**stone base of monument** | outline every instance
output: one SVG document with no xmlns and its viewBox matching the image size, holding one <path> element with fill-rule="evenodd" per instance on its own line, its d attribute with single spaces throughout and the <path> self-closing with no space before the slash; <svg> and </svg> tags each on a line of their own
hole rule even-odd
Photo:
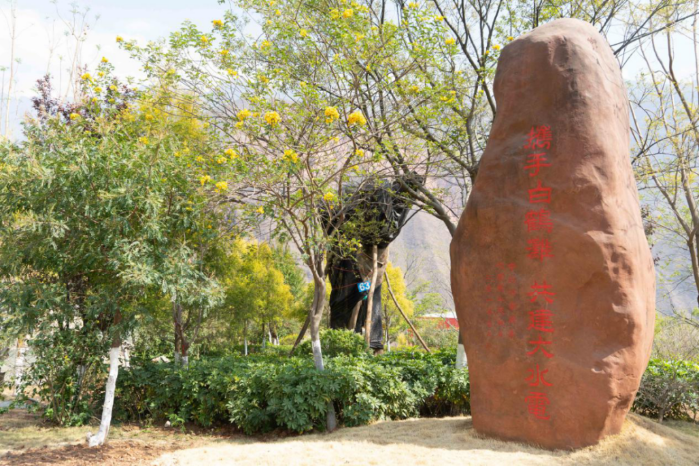
<svg viewBox="0 0 699 466">
<path fill-rule="evenodd" d="M 551 449 L 573 449 L 594 444 L 607 435 L 618 433 L 634 398 L 650 354 L 654 325 L 655 275 L 650 251 L 645 237 L 629 152 L 629 107 L 619 66 L 608 44 L 593 26 L 578 20 L 562 19 L 544 25 L 506 45 L 500 56 L 494 86 L 498 109 L 474 188 L 451 245 L 452 288 L 469 364 L 473 426 L 480 433 L 501 439 L 524 442 Z"/>
</svg>

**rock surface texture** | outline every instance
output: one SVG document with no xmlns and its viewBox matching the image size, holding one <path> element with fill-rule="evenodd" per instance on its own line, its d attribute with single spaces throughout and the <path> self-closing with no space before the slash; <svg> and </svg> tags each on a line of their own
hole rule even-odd
<svg viewBox="0 0 699 466">
<path fill-rule="evenodd" d="M 477 432 L 497 438 L 524 442 L 552 449 L 570 449 L 591 445 L 608 435 L 618 433 L 633 400 L 649 358 L 654 328 L 655 273 L 640 214 L 638 195 L 629 159 L 629 107 L 620 69 L 607 42 L 589 23 L 565 18 L 548 23 L 519 38 L 501 50 L 494 86 L 498 109 L 474 188 L 451 245 L 452 289 L 468 358 L 471 383 L 473 425 Z"/>
</svg>

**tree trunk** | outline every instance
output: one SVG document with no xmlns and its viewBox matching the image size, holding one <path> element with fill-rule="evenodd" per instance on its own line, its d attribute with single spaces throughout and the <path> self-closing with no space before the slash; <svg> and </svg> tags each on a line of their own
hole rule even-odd
<svg viewBox="0 0 699 466">
<path fill-rule="evenodd" d="M 378 270 L 377 264 L 378 256 L 378 249 L 377 245 L 372 245 L 372 272 L 370 288 L 367 300 L 367 310 L 365 322 L 365 339 L 368 347 L 371 343 L 371 327 L 372 321 L 373 301 L 373 297 L 375 289 Z"/>
<path fill-rule="evenodd" d="M 109 353 L 109 358 L 110 362 L 108 379 L 106 384 L 105 397 L 99 430 L 95 436 L 88 432 L 88 447 L 102 446 L 107 438 L 111 422 L 113 404 L 115 391 L 119 368 L 119 359 L 121 343 L 120 332 L 117 328 L 116 333 L 113 338 L 111 347 Z M 115 325 L 119 325 L 121 317 L 118 311 L 115 320 Z"/>
<path fill-rule="evenodd" d="M 326 286 L 324 277 L 314 270 L 314 295 L 313 304 L 310 310 L 310 321 L 311 339 L 314 363 L 316 368 L 320 371 L 324 371 L 324 364 L 322 354 L 321 344 L 319 335 L 326 294 Z M 335 430 L 337 426 L 336 415 L 333 402 L 331 399 L 327 404 L 326 427 L 329 432 Z"/>
<path fill-rule="evenodd" d="M 467 360 L 462 338 L 460 330 L 459 329 L 458 338 L 458 342 L 456 358 L 455 367 L 460 370 L 466 366 Z"/>
<path fill-rule="evenodd" d="M 190 346 L 190 342 L 187 341 L 185 333 L 185 326 L 183 322 L 183 313 L 182 306 L 178 303 L 173 303 L 173 317 L 175 330 L 176 346 L 179 343 L 179 354 L 180 358 L 178 358 L 178 352 L 176 347 L 175 357 L 175 362 L 186 367 L 188 366 L 188 350 Z"/>
<path fill-rule="evenodd" d="M 356 328 L 356 326 L 360 309 L 363 301 L 359 300 L 355 305 L 352 312 L 348 326 L 348 329 L 354 331 Z"/>
<path fill-rule="evenodd" d="M 15 379 L 14 383 L 15 387 L 14 394 L 15 396 L 19 395 L 24 373 L 25 357 L 26 348 L 21 337 L 18 337 L 16 348 L 14 374 Z"/>
<path fill-rule="evenodd" d="M 247 330 L 247 318 L 244 322 L 244 353 L 246 357 L 248 354 L 248 349 Z"/>
<path fill-rule="evenodd" d="M 304 323 L 290 352 L 289 351 L 289 356 L 292 356 L 299 343 L 301 342 L 310 324 L 311 316 L 312 313 L 309 310 L 309 314 L 308 314 Z"/>
</svg>

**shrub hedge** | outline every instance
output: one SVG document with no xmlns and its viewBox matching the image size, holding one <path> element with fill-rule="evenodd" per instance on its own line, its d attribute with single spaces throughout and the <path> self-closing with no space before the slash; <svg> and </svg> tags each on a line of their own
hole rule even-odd
<svg viewBox="0 0 699 466">
<path fill-rule="evenodd" d="M 226 357 L 213 360 L 193 361 L 187 369 L 168 364 L 145 362 L 120 373 L 115 404 L 115 418 L 121 420 L 168 419 L 175 425 L 191 422 L 204 426 L 229 422 L 249 434 L 281 429 L 299 433 L 324 428 L 326 404 L 329 399 L 334 401 L 340 422 L 347 426 L 363 425 L 377 419 L 403 419 L 420 415 L 427 416 L 468 413 L 470 409 L 467 372 L 443 363 L 450 358 L 443 354 L 427 355 L 413 350 L 376 357 L 339 355 L 328 359 L 325 372 L 318 372 L 308 357 L 282 358 L 276 356 L 254 355 L 246 357 Z"/>
<path fill-rule="evenodd" d="M 668 361 L 656 359 L 652 359 L 642 379 L 641 385 L 635 400 L 633 408 L 637 413 L 656 418 L 661 421 L 668 418 L 675 419 L 689 419 L 698 420 L 699 408 L 699 364 L 689 361 Z"/>
<path fill-rule="evenodd" d="M 132 360 L 131 367 L 120 370 L 114 409 L 115 419 L 124 421 L 169 420 L 175 426 L 190 422 L 205 427 L 230 423 L 249 434 L 279 429 L 300 433 L 324 428 L 327 400 L 333 400 L 340 422 L 347 426 L 363 425 L 378 419 L 404 419 L 410 417 L 470 414 L 470 388 L 467 370 L 456 370 L 454 350 L 441 350 L 431 354 L 416 350 L 396 351 L 373 357 L 366 352 L 361 337 L 345 331 L 326 331 L 321 336 L 326 358 L 326 371 L 318 372 L 313 365 L 309 345 L 300 345 L 295 357 L 287 357 L 289 349 L 270 346 L 244 357 L 233 351 L 231 355 L 194 360 L 185 368 L 169 363 Z M 699 366 L 694 362 L 651 360 L 632 408 L 638 413 L 660 419 L 696 419 L 699 412 Z M 102 390 L 88 390 L 83 404 L 88 407 L 77 414 L 98 412 L 103 400 Z M 56 422 L 54 408 L 50 403 L 44 413 L 47 418 Z"/>
</svg>

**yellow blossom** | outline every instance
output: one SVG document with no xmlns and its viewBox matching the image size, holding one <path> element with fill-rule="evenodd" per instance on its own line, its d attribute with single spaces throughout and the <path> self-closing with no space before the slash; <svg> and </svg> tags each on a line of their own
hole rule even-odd
<svg viewBox="0 0 699 466">
<path fill-rule="evenodd" d="M 177 150 L 174 154 L 175 157 L 180 157 L 181 153 L 178 151 Z"/>
<path fill-rule="evenodd" d="M 96 103 L 100 100 L 96 97 L 94 97 L 90 100 L 94 103 Z"/>
<path fill-rule="evenodd" d="M 115 85 L 111 85 L 110 84 L 109 89 L 116 92 L 117 90 L 117 86 Z"/>
<path fill-rule="evenodd" d="M 124 39 L 121 36 L 117 35 L 116 38 L 116 42 L 119 43 L 123 42 Z"/>
<path fill-rule="evenodd" d="M 348 124 L 351 125 L 358 124 L 362 126 L 366 124 L 366 119 L 361 112 L 361 111 L 358 110 L 348 115 Z"/>
<path fill-rule="evenodd" d="M 112 98 L 108 100 L 108 102 L 113 104 L 114 102 L 115 104 L 115 99 Z"/>
<path fill-rule="evenodd" d="M 514 37 L 513 36 L 509 36 L 508 35 L 507 40 L 510 41 L 514 40 Z"/>
<path fill-rule="evenodd" d="M 299 32 L 300 37 L 304 38 L 307 37 L 307 33 L 308 34 L 306 29 L 301 29 Z"/>
<path fill-rule="evenodd" d="M 364 150 L 360 149 L 358 149 L 355 151 L 355 155 L 360 158 L 364 156 Z"/>
<path fill-rule="evenodd" d="M 89 73 L 84 73 L 81 77 L 81 79 L 84 81 L 93 79 Z"/>
<path fill-rule="evenodd" d="M 443 17 L 445 16 L 438 15 L 434 17 L 435 21 L 439 22 L 443 22 L 445 18 Z"/>
<path fill-rule="evenodd" d="M 354 14 L 353 9 L 347 9 L 342 13 L 342 17 L 345 18 L 351 18 L 353 15 Z"/>
<path fill-rule="evenodd" d="M 281 12 L 278 8 L 275 12 L 276 17 L 277 16 L 281 16 Z"/>
<path fill-rule="evenodd" d="M 145 136 L 143 136 L 138 139 L 139 142 L 145 145 L 147 145 L 149 142 L 148 138 Z"/>
<path fill-rule="evenodd" d="M 455 43 L 455 39 L 452 37 L 450 37 L 446 39 L 445 42 L 446 45 L 453 45 Z"/>
<path fill-rule="evenodd" d="M 229 53 L 229 51 L 225 49 L 221 49 L 219 53 L 223 56 L 227 56 Z"/>
<path fill-rule="evenodd" d="M 80 115 L 76 113 L 71 113 L 69 117 L 70 117 L 71 120 L 75 120 L 81 117 L 80 116 Z"/>
<path fill-rule="evenodd" d="M 332 123 L 334 120 L 339 118 L 339 113 L 336 107 L 326 107 L 325 109 L 326 123 Z"/>
<path fill-rule="evenodd" d="M 221 156 L 220 156 L 216 158 L 216 162 L 219 164 L 222 164 L 226 162 L 226 158 Z"/>
<path fill-rule="evenodd" d="M 98 71 L 98 76 L 100 77 L 104 77 L 105 75 L 105 73 L 101 71 L 99 73 Z"/>
<path fill-rule="evenodd" d="M 252 115 L 252 113 L 247 109 L 242 109 L 244 110 L 240 110 L 237 114 L 237 118 L 242 122 L 243 121 Z"/>
<path fill-rule="evenodd" d="M 362 40 L 365 36 L 366 35 L 357 33 L 355 36 L 355 40 L 358 42 Z"/>
<path fill-rule="evenodd" d="M 223 26 L 223 22 L 224 21 L 216 19 L 218 20 L 213 20 L 212 23 L 214 27 L 215 28 L 219 29 L 220 28 Z"/>
<path fill-rule="evenodd" d="M 496 44 L 491 47 L 495 50 L 500 50 L 501 46 L 497 44 Z"/>
<path fill-rule="evenodd" d="M 336 199 L 336 197 L 334 193 L 328 192 L 324 194 L 323 199 L 327 202 L 331 203 L 335 201 Z"/>
<path fill-rule="evenodd" d="M 96 93 L 100 93 L 102 92 L 102 88 L 98 86 L 94 88 L 94 92 Z"/>
<path fill-rule="evenodd" d="M 203 186 L 207 183 L 211 181 L 211 177 L 209 175 L 205 175 L 199 178 L 199 180 L 201 185 Z"/>
<path fill-rule="evenodd" d="M 243 127 L 243 121 L 240 121 L 235 124 L 236 128 L 240 129 L 241 128 Z"/>
<path fill-rule="evenodd" d="M 147 121 L 152 121 L 154 118 L 152 114 L 147 114 L 146 113 L 145 118 Z"/>
<path fill-rule="evenodd" d="M 200 162 L 204 162 L 204 157 L 200 155 L 195 158 L 195 161 Z"/>
<path fill-rule="evenodd" d="M 200 37 L 200 41 L 205 45 L 209 43 L 209 40 L 207 36 L 203 35 Z"/>
<path fill-rule="evenodd" d="M 228 75 L 236 77 L 238 74 L 238 72 L 234 70 L 229 68 L 227 71 Z"/>
<path fill-rule="evenodd" d="M 410 6 L 408 7 L 412 9 L 416 9 L 420 6 L 415 2 L 410 2 L 408 6 Z"/>
<path fill-rule="evenodd" d="M 298 161 L 298 156 L 296 152 L 292 149 L 285 149 L 284 151 L 284 155 L 283 159 L 288 162 L 295 163 Z"/>
<path fill-rule="evenodd" d="M 255 210 L 260 214 L 264 214 L 264 208 L 262 207 L 257 207 L 259 208 Z"/>
<path fill-rule="evenodd" d="M 104 63 L 108 63 L 108 59 L 106 57 L 102 57 L 101 62 Z"/>
<path fill-rule="evenodd" d="M 267 40 L 263 40 L 261 44 L 260 48 L 263 49 L 271 47 L 271 42 Z"/>
<path fill-rule="evenodd" d="M 234 149 L 230 148 L 224 151 L 225 155 L 227 155 L 232 160 L 236 158 L 237 158 L 238 154 L 236 153 Z"/>
<path fill-rule="evenodd" d="M 299 83 L 300 87 L 305 88 L 307 85 L 307 83 L 302 81 L 302 82 Z"/>
<path fill-rule="evenodd" d="M 215 187 L 218 192 L 224 192 L 228 190 L 228 186 L 227 182 L 223 181 L 222 181 L 215 183 Z"/>
<path fill-rule="evenodd" d="M 166 74 L 171 75 L 175 74 L 176 72 L 177 71 L 173 68 L 171 68 L 167 70 Z"/>
<path fill-rule="evenodd" d="M 336 9 L 332 9 L 330 13 L 332 19 L 336 19 L 338 18 L 340 14 L 338 10 Z"/>
<path fill-rule="evenodd" d="M 271 112 L 267 112 L 264 117 L 266 122 L 271 126 L 273 127 L 280 123 L 281 122 L 281 118 L 279 114 L 275 111 Z"/>
</svg>

